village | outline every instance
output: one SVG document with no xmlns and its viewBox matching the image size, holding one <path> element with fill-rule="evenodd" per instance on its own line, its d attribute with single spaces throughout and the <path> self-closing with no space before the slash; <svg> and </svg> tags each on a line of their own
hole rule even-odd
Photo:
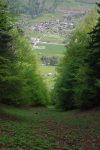
<svg viewBox="0 0 100 150">
<path fill-rule="evenodd" d="M 33 31 L 40 32 L 38 33 L 43 33 L 43 36 L 38 38 L 35 37 L 31 37 L 31 42 L 34 48 L 39 49 L 39 48 L 42 49 L 46 48 L 44 46 L 40 47 L 38 47 L 38 44 L 43 42 L 41 41 L 44 35 L 45 36 L 46 36 L 50 34 L 54 35 L 63 36 L 65 37 L 68 36 L 68 30 L 70 30 L 70 31 L 74 29 L 75 27 L 74 22 L 68 22 L 64 20 L 53 20 L 55 21 L 50 20 L 50 21 L 41 22 L 37 24 L 32 25 L 32 27 L 31 27 Z M 54 43 L 52 40 L 51 44 L 57 44 L 59 45 L 59 43 L 55 42 L 57 43 Z M 48 44 L 45 40 L 44 44 Z"/>
<path fill-rule="evenodd" d="M 77 12 L 68 11 L 67 13 L 64 13 L 63 17 L 60 19 L 55 19 L 55 21 L 52 17 L 49 21 L 43 21 L 39 23 L 35 23 L 31 26 L 31 30 L 34 32 L 40 33 L 44 35 L 42 36 L 46 36 L 49 35 L 49 34 L 58 36 L 62 36 L 66 39 L 69 39 L 70 37 L 71 30 L 72 32 L 76 27 L 76 19 L 79 18 L 85 17 L 86 13 L 85 11 Z M 39 38 L 33 37 L 31 37 L 31 42 L 34 48 L 35 47 L 37 49 L 44 49 L 45 47 L 46 46 L 38 47 L 39 42 L 40 43 L 42 43 L 42 37 L 37 37 Z M 59 43 L 54 43 L 52 40 L 52 43 L 57 44 Z M 46 40 L 45 43 L 47 44 Z"/>
<path fill-rule="evenodd" d="M 63 35 L 66 33 L 66 29 L 73 29 L 75 27 L 73 22 L 69 22 L 57 20 L 53 21 L 42 22 L 38 24 L 33 25 L 32 28 L 34 30 L 40 32 L 50 33 L 54 34 Z"/>
</svg>

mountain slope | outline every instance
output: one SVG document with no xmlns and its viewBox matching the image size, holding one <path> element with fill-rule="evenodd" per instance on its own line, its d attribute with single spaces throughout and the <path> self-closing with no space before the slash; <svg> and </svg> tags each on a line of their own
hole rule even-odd
<svg viewBox="0 0 100 150">
<path fill-rule="evenodd" d="M 57 10 L 58 7 L 59 9 L 63 7 L 64 8 L 73 8 L 71 9 L 76 8 L 74 9 L 83 8 L 88 8 L 92 6 L 94 6 L 94 5 L 97 0 L 22 0 L 24 1 L 20 0 L 3 0 L 6 1 L 9 3 L 10 9 L 13 13 L 23 13 L 29 15 L 33 16 L 31 17 L 34 18 L 44 13 L 53 12 Z"/>
</svg>

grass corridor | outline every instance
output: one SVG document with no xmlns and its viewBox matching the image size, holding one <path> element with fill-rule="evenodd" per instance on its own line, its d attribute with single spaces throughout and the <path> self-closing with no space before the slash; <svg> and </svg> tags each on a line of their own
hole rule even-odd
<svg viewBox="0 0 100 150">
<path fill-rule="evenodd" d="M 53 108 L 15 108 L 4 106 L 0 107 L 0 144 L 1 148 L 0 150 L 100 150 L 100 110 L 95 110 L 84 112 L 75 111 L 61 112 L 58 111 Z"/>
</svg>

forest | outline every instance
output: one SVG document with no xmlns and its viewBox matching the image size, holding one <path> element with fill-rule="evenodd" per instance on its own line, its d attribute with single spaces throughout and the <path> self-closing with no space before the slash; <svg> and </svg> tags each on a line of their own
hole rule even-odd
<svg viewBox="0 0 100 150">
<path fill-rule="evenodd" d="M 19 0 L 15 1 L 17 0 L 3 0 L 6 1 L 9 5 L 10 11 L 13 13 L 18 14 L 25 13 L 23 14 L 29 15 L 33 18 L 34 18 L 41 15 L 45 12 L 51 12 L 55 10 L 55 9 L 61 1 L 62 0 L 52 0 L 50 5 L 49 1 L 47 2 L 44 0 L 33 0 L 35 1 L 31 0 L 22 0 L 24 1 Z"/>
<path fill-rule="evenodd" d="M 0 3 L 0 150 L 100 150 L 100 2 L 96 3 L 94 8 L 82 19 L 72 32 L 68 42 L 65 43 L 66 50 L 58 58 L 58 55 L 45 55 L 39 56 L 22 27 L 17 22 L 19 17 L 23 14 L 28 16 L 32 19 L 40 17 L 45 13 L 55 13 L 58 6 L 59 6 L 66 1 L 54 0 L 48 8 L 45 0 L 26 0 L 26 2 L 18 0 L 19 1 L 9 0 L 1 0 Z M 47 66 L 54 66 L 56 70 L 55 76 L 49 77 L 43 75 L 41 64 Z M 48 87 L 53 79 L 52 89 Z M 85 1 L 81 2 L 86 5 Z M 72 1 L 74 6 L 75 1 Z M 80 3 L 77 0 L 76 3 Z M 88 1 L 89 6 L 90 1 Z M 48 83 L 44 80 L 46 79 Z"/>
<path fill-rule="evenodd" d="M 94 16 L 88 16 L 85 21 L 80 24 L 79 28 L 75 31 L 72 37 L 72 38 L 67 46 L 67 50 L 63 59 L 61 63 L 58 68 L 59 73 L 55 87 L 55 91 L 57 99 L 58 106 L 60 106 L 66 110 L 67 109 L 79 108 L 84 109 L 89 109 L 98 106 L 100 106 L 100 92 L 99 94 L 100 88 L 100 41 L 100 18 L 98 18 L 98 22 L 96 24 L 95 16 L 96 18 L 95 14 Z M 99 16 L 100 14 L 100 8 L 98 10 Z M 100 6 L 98 3 L 98 7 L 100 7 Z"/>
</svg>

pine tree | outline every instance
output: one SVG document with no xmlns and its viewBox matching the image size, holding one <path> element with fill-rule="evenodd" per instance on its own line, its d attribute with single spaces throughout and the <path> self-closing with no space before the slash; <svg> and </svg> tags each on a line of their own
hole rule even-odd
<svg viewBox="0 0 100 150">
<path fill-rule="evenodd" d="M 15 103 L 14 101 L 16 101 L 16 96 L 19 90 L 19 85 L 20 83 L 18 77 L 16 76 L 17 72 L 16 67 L 16 63 L 15 50 L 12 44 L 12 34 L 11 36 L 12 25 L 9 12 L 7 8 L 7 4 L 1 1 L 0 4 L 0 102 L 8 104 Z"/>
<path fill-rule="evenodd" d="M 95 107 L 100 106 L 100 4 L 96 4 L 98 5 L 98 9 L 99 17 L 96 24 L 89 33 L 90 39 L 87 46 L 85 46 L 87 50 L 86 55 L 85 59 L 84 57 L 84 62 L 83 66 L 80 67 L 76 75 L 77 81 L 77 85 L 75 93 L 75 98 L 78 105 L 81 109 L 90 109 Z"/>
<path fill-rule="evenodd" d="M 93 73 L 93 69 L 89 66 L 90 61 L 88 60 L 89 61 L 85 60 L 90 58 L 89 57 L 91 54 L 92 48 L 87 48 L 89 44 L 90 39 L 90 35 L 88 33 L 91 31 L 95 24 L 97 16 L 97 14 L 93 13 L 93 14 L 88 16 L 80 25 L 80 26 L 74 33 L 68 45 L 67 46 L 67 50 L 64 57 L 61 65 L 59 66 L 58 75 L 57 81 L 55 87 L 55 94 L 56 104 L 63 109 L 68 110 L 68 109 L 72 109 L 77 107 L 83 109 L 87 109 L 93 107 L 94 107 L 95 102 L 94 100 L 94 96 L 97 95 L 97 91 L 95 88 L 94 82 L 94 78 L 92 74 Z M 87 22 L 88 19 L 88 24 Z"/>
<path fill-rule="evenodd" d="M 88 59 L 89 64 L 94 70 L 94 72 L 97 78 L 100 78 L 100 18 L 99 16 L 98 20 L 97 24 L 93 30 L 93 31 L 89 33 L 91 37 L 91 42 L 90 40 L 89 48 L 91 49 L 91 53 Z M 97 4 L 99 9 L 98 10 L 99 15 L 100 15 L 100 4 Z"/>
<path fill-rule="evenodd" d="M 88 57 L 87 62 L 89 66 L 92 71 L 91 76 L 91 81 L 93 88 L 94 91 L 92 97 L 93 97 L 92 102 L 93 102 L 93 106 L 97 106 L 100 105 L 100 4 L 98 3 L 97 2 L 99 17 L 96 25 L 92 31 L 93 32 L 88 33 L 90 34 L 91 40 L 89 44 L 90 53 Z"/>
<path fill-rule="evenodd" d="M 10 45 L 11 44 L 9 44 L 11 40 L 11 36 L 10 36 L 9 32 L 11 28 L 11 24 L 9 24 L 8 17 L 9 17 L 8 14 L 7 5 L 5 3 L 1 2 L 0 3 L 0 55 L 3 55 L 1 56 L 5 55 L 5 52 L 8 56 Z"/>
</svg>

